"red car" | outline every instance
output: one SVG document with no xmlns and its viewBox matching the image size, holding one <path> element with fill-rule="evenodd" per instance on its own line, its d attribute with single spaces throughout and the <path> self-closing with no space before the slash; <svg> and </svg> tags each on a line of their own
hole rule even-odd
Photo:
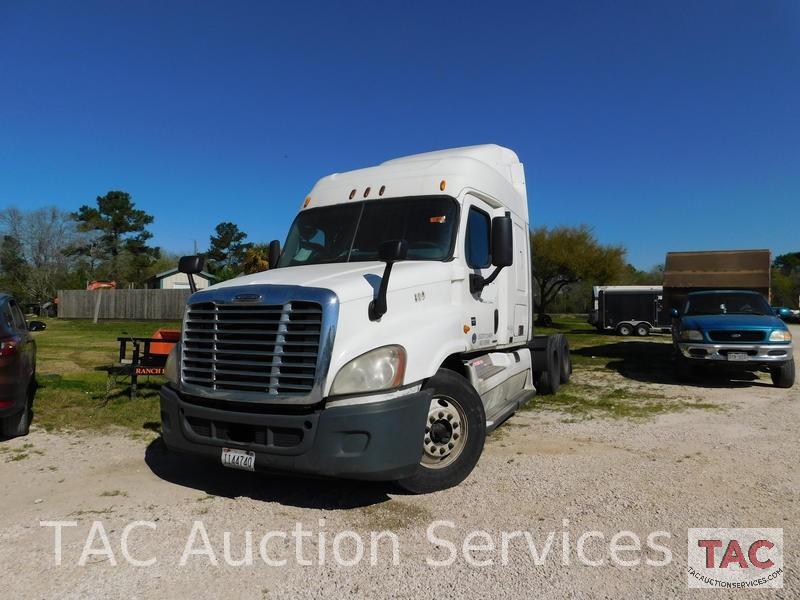
<svg viewBox="0 0 800 600">
<path fill-rule="evenodd" d="M 26 322 L 22 311 L 17 301 L 8 294 L 0 293 L 0 437 L 7 438 L 27 435 L 33 415 L 32 408 L 36 387 L 36 344 L 30 332 L 43 329 L 47 326 L 39 321 Z"/>
</svg>

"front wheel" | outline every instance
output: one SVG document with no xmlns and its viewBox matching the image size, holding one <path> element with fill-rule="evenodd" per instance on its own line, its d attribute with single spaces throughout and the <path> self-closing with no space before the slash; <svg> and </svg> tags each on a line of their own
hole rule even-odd
<svg viewBox="0 0 800 600">
<path fill-rule="evenodd" d="M 791 359 L 771 371 L 771 376 L 774 386 L 781 388 L 790 388 L 794 385 L 795 379 L 795 366 L 794 359 Z"/>
<path fill-rule="evenodd" d="M 469 475 L 477 463 L 482 451 L 486 435 L 486 418 L 480 396 L 464 377 L 448 369 L 441 369 L 425 383 L 424 389 L 432 390 L 433 394 L 422 438 L 422 456 L 414 474 L 397 482 L 401 487 L 412 493 L 427 493 L 442 490 L 459 484 Z"/>
</svg>

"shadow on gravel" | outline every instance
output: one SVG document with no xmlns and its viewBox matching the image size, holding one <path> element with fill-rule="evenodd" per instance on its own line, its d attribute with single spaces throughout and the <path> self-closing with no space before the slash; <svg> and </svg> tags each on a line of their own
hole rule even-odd
<svg viewBox="0 0 800 600">
<path fill-rule="evenodd" d="M 241 496 L 261 501 L 275 502 L 288 506 L 329 510 L 344 510 L 373 505 L 391 500 L 387 493 L 397 493 L 392 483 L 386 483 L 292 477 L 276 474 L 246 472 L 228 469 L 209 460 L 168 450 L 160 437 L 149 444 L 145 452 L 145 462 L 155 475 L 168 482 L 204 491 L 210 495 L 232 498 Z"/>
<path fill-rule="evenodd" d="M 723 366 L 697 367 L 692 377 L 686 381 L 680 381 L 676 378 L 673 362 L 673 348 L 671 344 L 646 341 L 623 341 L 571 350 L 572 354 L 588 357 L 611 359 L 605 366 L 626 378 L 646 383 L 689 385 L 706 388 L 738 388 L 759 386 L 772 387 L 770 383 L 759 380 L 757 374 L 746 371 L 727 369 Z"/>
</svg>

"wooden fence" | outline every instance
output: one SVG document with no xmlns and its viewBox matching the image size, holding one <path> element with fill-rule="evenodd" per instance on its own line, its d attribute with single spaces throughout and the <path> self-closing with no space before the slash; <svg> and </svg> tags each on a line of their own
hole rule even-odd
<svg viewBox="0 0 800 600">
<path fill-rule="evenodd" d="M 70 290 L 61 290 L 58 294 L 58 314 L 59 318 L 78 319 L 94 319 L 98 295 L 100 295 L 99 319 L 114 320 L 182 320 L 186 300 L 191 294 L 190 290 L 134 289 L 107 289 L 102 291 Z"/>
</svg>

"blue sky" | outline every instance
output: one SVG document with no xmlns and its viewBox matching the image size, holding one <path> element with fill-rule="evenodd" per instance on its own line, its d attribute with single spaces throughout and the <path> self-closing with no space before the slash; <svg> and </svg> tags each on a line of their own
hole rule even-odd
<svg viewBox="0 0 800 600">
<path fill-rule="evenodd" d="M 284 237 L 296 209 L 316 179 L 328 173 L 370 165 L 398 155 L 491 141 L 513 148 L 525 164 L 533 225 L 590 224 L 602 242 L 626 244 L 631 262 L 644 269 L 661 262 L 667 250 L 767 247 L 777 253 L 800 250 L 800 3 L 795 1 L 601 2 L 197 2 L 19 2 L 0 0 L 0 207 L 32 208 L 54 204 L 70 211 L 113 188 L 131 192 L 138 206 L 155 215 L 155 243 L 173 251 L 191 251 L 194 239 L 204 249 L 215 223 L 236 221 L 255 242 Z"/>
</svg>

